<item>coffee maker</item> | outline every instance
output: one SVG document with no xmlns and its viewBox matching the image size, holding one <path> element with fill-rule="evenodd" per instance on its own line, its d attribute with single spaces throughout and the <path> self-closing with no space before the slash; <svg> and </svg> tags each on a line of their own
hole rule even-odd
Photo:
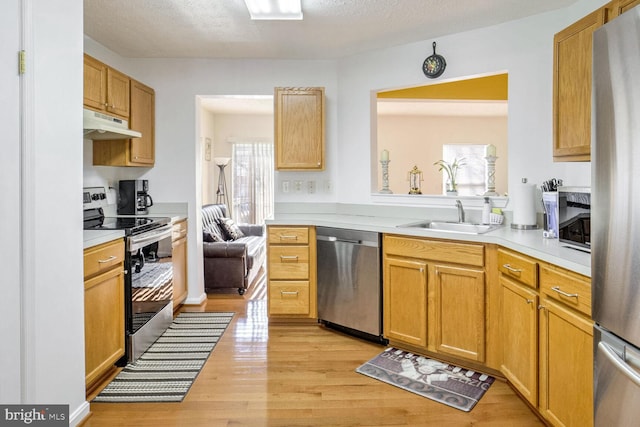
<svg viewBox="0 0 640 427">
<path fill-rule="evenodd" d="M 151 197 L 148 193 L 149 188 L 148 184 L 148 180 L 123 180 L 119 182 L 119 195 L 117 209 L 117 215 L 143 215 L 148 214 L 148 207 L 153 206 L 153 201 Z"/>
</svg>

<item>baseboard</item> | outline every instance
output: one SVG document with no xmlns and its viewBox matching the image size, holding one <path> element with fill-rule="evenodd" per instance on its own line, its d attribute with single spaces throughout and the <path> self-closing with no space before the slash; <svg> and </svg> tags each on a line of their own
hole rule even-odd
<svg viewBox="0 0 640 427">
<path fill-rule="evenodd" d="M 69 416 L 69 426 L 72 427 L 78 426 L 84 423 L 89 417 L 91 415 L 89 402 L 85 401 L 74 411 Z"/>
<path fill-rule="evenodd" d="M 182 305 L 199 305 L 203 303 L 207 298 L 207 295 L 204 291 L 200 296 L 196 297 L 187 297 L 184 301 Z"/>
</svg>

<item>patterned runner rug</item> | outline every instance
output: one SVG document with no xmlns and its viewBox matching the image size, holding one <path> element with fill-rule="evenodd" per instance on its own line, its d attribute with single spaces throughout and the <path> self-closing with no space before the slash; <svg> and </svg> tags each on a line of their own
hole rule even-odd
<svg viewBox="0 0 640 427">
<path fill-rule="evenodd" d="M 234 313 L 229 312 L 217 313 L 195 312 L 185 312 L 178 315 L 170 326 L 158 339 L 136 362 L 129 364 L 95 397 L 94 402 L 179 402 L 183 400 L 192 384 L 233 317 Z"/>
<path fill-rule="evenodd" d="M 470 411 L 494 382 L 494 378 L 488 375 L 468 370 L 435 360 L 393 348 L 387 349 L 376 357 L 357 368 L 357 372 L 433 400 L 466 412 Z"/>
</svg>

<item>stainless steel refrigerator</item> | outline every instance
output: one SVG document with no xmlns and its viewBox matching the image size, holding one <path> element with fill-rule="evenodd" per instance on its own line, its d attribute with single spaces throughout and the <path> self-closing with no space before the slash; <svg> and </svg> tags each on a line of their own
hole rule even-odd
<svg viewBox="0 0 640 427">
<path fill-rule="evenodd" d="M 640 5 L 623 14 L 594 32 L 593 51 L 592 192 L 591 216 L 592 224 L 592 314 L 596 324 L 594 334 L 594 426 L 640 426 Z"/>
</svg>

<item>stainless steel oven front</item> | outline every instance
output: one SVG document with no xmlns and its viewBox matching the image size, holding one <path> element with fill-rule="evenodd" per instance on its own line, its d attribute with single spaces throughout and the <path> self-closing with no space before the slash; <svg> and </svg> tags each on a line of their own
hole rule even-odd
<svg viewBox="0 0 640 427">
<path fill-rule="evenodd" d="M 167 328 L 171 324 L 173 316 L 172 294 L 173 282 L 173 267 L 171 255 L 171 226 L 167 224 L 160 227 L 137 234 L 133 234 L 126 237 L 125 267 L 127 272 L 125 276 L 125 296 L 127 339 L 127 351 L 126 358 L 129 363 L 135 361 Z"/>
</svg>

